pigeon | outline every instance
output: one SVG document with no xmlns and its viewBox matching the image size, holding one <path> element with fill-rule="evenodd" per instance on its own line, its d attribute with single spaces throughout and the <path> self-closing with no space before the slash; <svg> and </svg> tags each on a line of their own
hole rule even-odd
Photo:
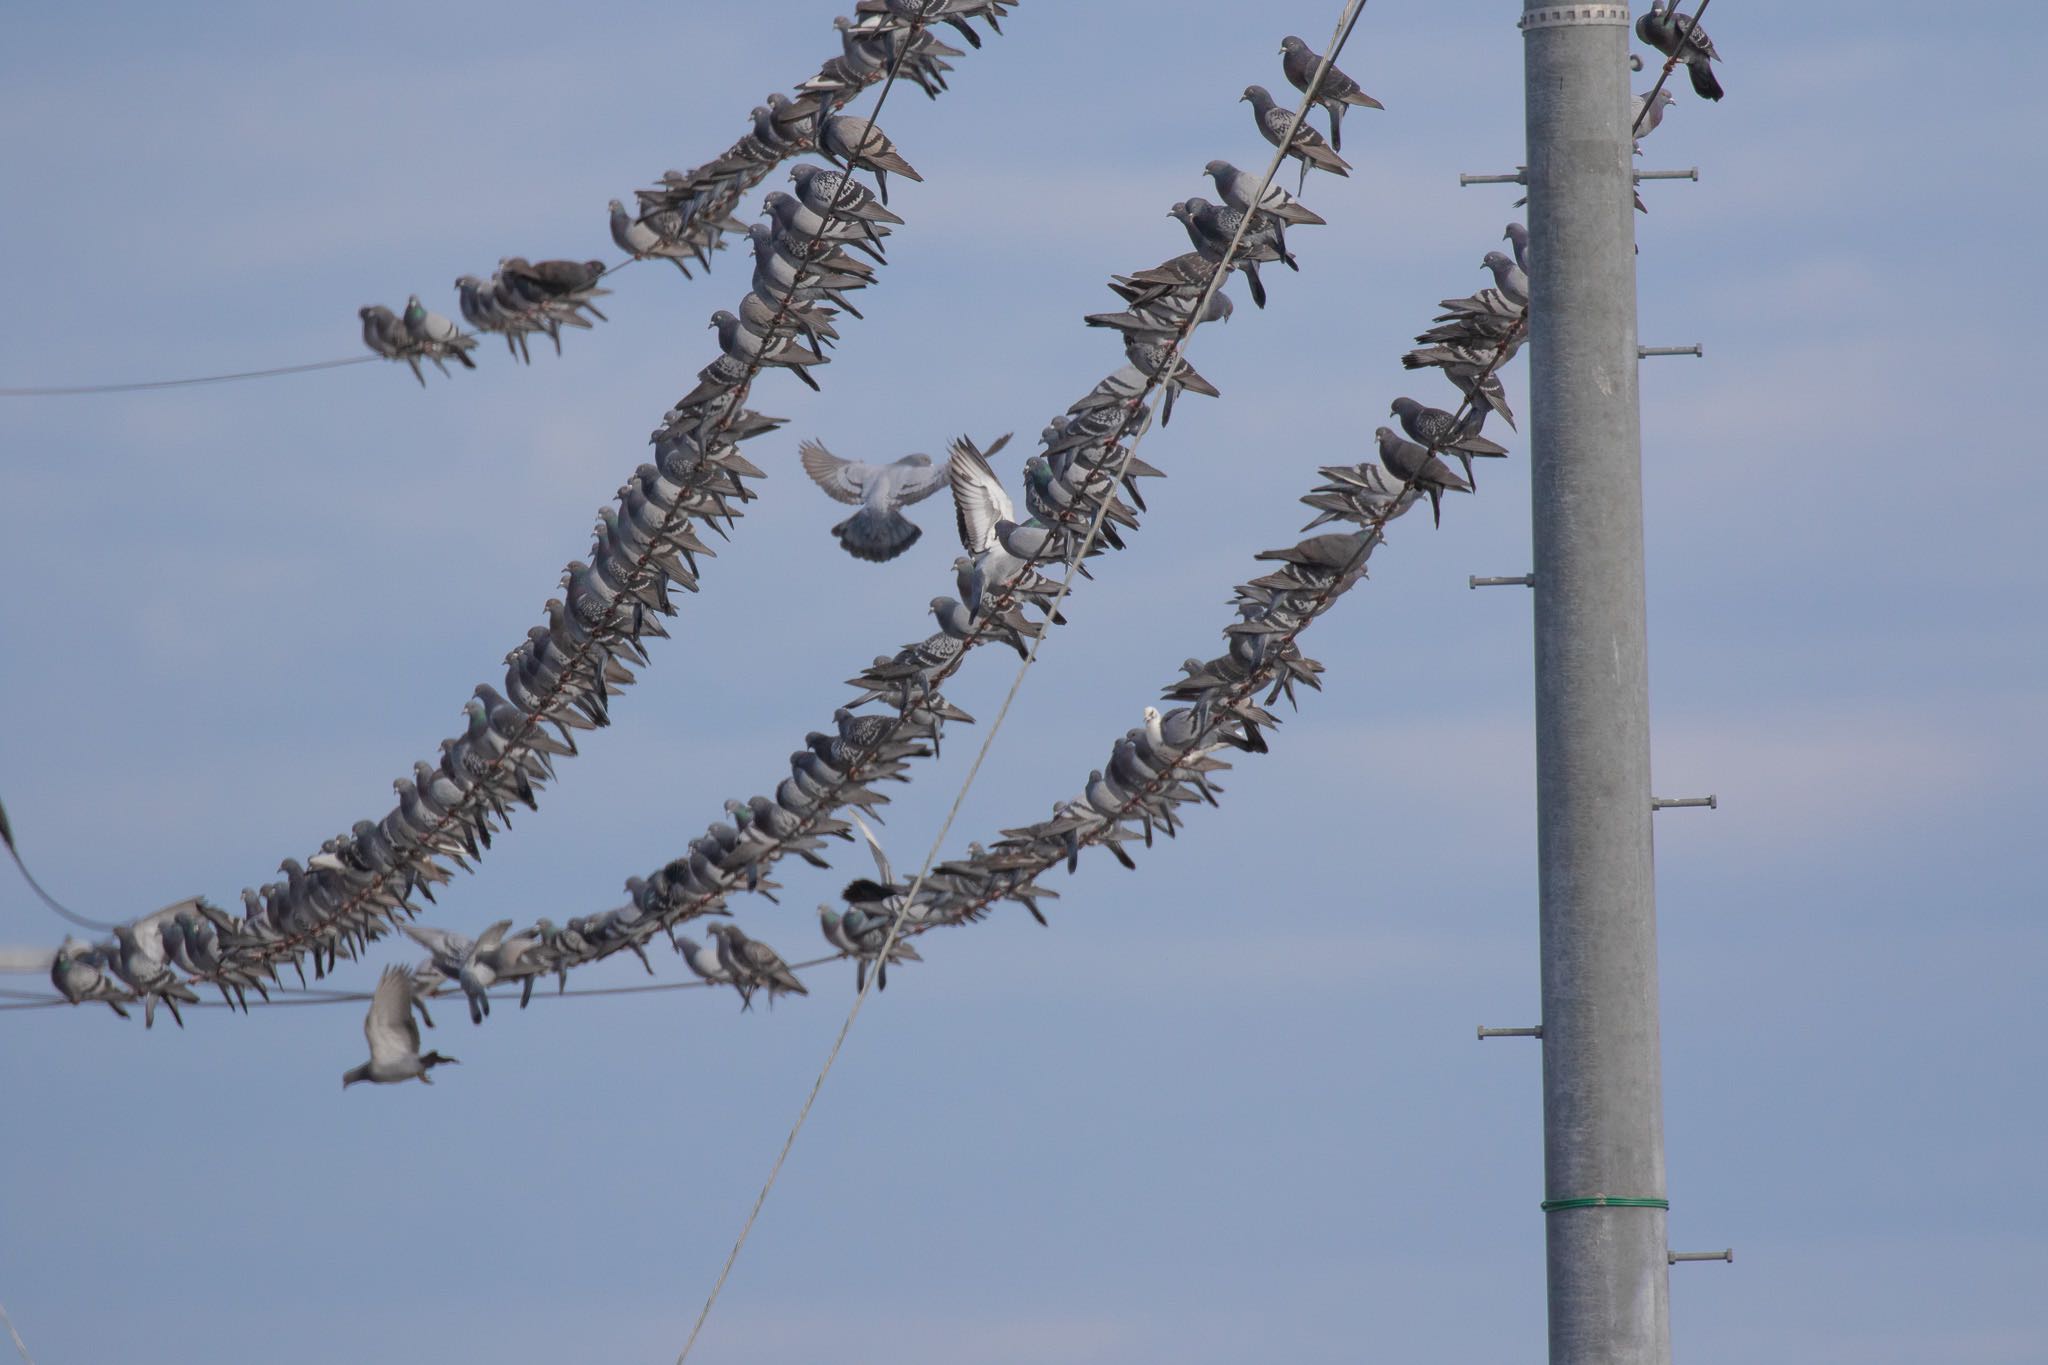
<svg viewBox="0 0 2048 1365">
<path fill-rule="evenodd" d="M 682 243 L 669 240 L 649 226 L 644 219 L 637 221 L 628 215 L 621 201 L 614 199 L 608 202 L 611 235 L 616 245 L 635 260 L 668 259 L 689 279 L 690 273 L 682 257 L 689 254 L 689 248 Z"/>
<path fill-rule="evenodd" d="M 1524 268 L 1506 254 L 1496 251 L 1487 253 L 1482 262 L 1483 267 L 1492 272 L 1498 289 L 1511 303 L 1526 309 L 1529 301 L 1529 280 Z"/>
<path fill-rule="evenodd" d="M 1525 274 L 1529 270 L 1530 254 L 1530 236 L 1527 227 L 1519 222 L 1511 222 L 1505 226 L 1503 240 L 1512 244 L 1515 262 Z"/>
<path fill-rule="evenodd" d="M 74 1004 L 96 1001 L 105 1003 L 121 1018 L 129 1017 L 122 1004 L 131 997 L 101 970 L 102 956 L 100 950 L 72 936 L 67 936 L 55 955 L 51 967 L 51 982 L 67 1000 Z"/>
<path fill-rule="evenodd" d="M 343 1088 L 360 1081 L 389 1084 L 415 1079 L 431 1085 L 430 1070 L 437 1065 L 456 1064 L 458 1060 L 432 1051 L 421 1055 L 418 1023 L 411 1017 L 414 1006 L 414 972 L 403 966 L 387 966 L 383 971 L 364 1021 L 364 1032 L 371 1052 L 369 1061 L 344 1073 Z"/>
<path fill-rule="evenodd" d="M 819 142 L 820 150 L 838 162 L 872 171 L 876 175 L 881 204 L 888 205 L 887 176 L 891 171 L 915 182 L 924 178 L 898 153 L 889 138 L 869 119 L 838 115 L 825 122 Z"/>
<path fill-rule="evenodd" d="M 1258 188 L 1257 177 L 1238 168 L 1228 161 L 1219 159 L 1208 162 L 1203 172 L 1210 176 L 1221 198 L 1230 206 L 1241 210 L 1255 208 L 1289 225 L 1326 225 L 1327 220 L 1303 206 L 1295 197 L 1276 185 L 1269 185 L 1255 207 L 1249 198 Z"/>
<path fill-rule="evenodd" d="M 735 924 L 718 922 L 708 929 L 717 945 L 719 963 L 730 975 L 742 994 L 743 1007 L 750 1007 L 752 991 L 765 987 L 771 1004 L 779 995 L 787 993 L 807 995 L 807 990 L 776 951 L 764 942 L 750 938 Z"/>
<path fill-rule="evenodd" d="M 1442 493 L 1446 491 L 1472 491 L 1472 485 L 1452 470 L 1424 446 L 1402 439 L 1387 427 L 1379 427 L 1375 433 L 1381 464 L 1388 473 L 1405 484 L 1420 488 L 1430 497 L 1434 522 L 1440 526 L 1440 505 Z"/>
<path fill-rule="evenodd" d="M 1636 154 L 1641 154 L 1641 140 L 1661 125 L 1665 110 L 1675 104 L 1675 98 L 1668 89 L 1659 88 L 1654 91 L 1654 100 L 1648 91 L 1637 100 L 1632 125 Z"/>
<path fill-rule="evenodd" d="M 845 550 L 857 559 L 878 563 L 890 561 L 910 549 L 923 532 L 897 509 L 921 501 L 948 483 L 947 467 L 935 467 L 927 454 L 910 454 L 890 464 L 880 466 L 839 458 L 818 442 L 806 440 L 799 445 L 800 460 L 806 473 L 832 498 L 843 503 L 860 505 L 861 510 L 830 529 Z"/>
<path fill-rule="evenodd" d="M 1278 106 L 1264 86 L 1247 86 L 1239 102 L 1249 101 L 1253 104 L 1256 125 L 1267 142 L 1301 163 L 1302 182 L 1311 167 L 1348 178 L 1349 164 L 1336 154 L 1319 134 L 1303 120 L 1297 128 L 1291 141 L 1284 141 L 1294 113 Z"/>
<path fill-rule="evenodd" d="M 734 978 L 719 959 L 716 943 L 704 945 L 686 935 L 678 935 L 676 939 L 677 949 L 692 972 L 709 984 L 734 984 Z"/>
<path fill-rule="evenodd" d="M 1220 263 L 1236 239 L 1239 251 L 1232 263 L 1244 272 L 1255 305 L 1264 308 L 1266 295 L 1257 270 L 1258 263 L 1278 260 L 1298 272 L 1298 263 L 1286 247 L 1281 220 L 1262 213 L 1254 213 L 1240 235 L 1240 226 L 1247 216 L 1241 208 L 1214 205 L 1199 195 L 1171 206 L 1168 216 L 1181 222 L 1198 254 Z"/>
<path fill-rule="evenodd" d="M 1407 435 L 1430 451 L 1448 453 L 1458 458 L 1464 467 L 1466 479 L 1474 484 L 1470 460 L 1475 457 L 1501 458 L 1507 455 L 1506 449 L 1479 434 L 1487 409 L 1476 405 L 1461 419 L 1441 409 L 1426 406 L 1411 398 L 1401 396 L 1390 406 L 1390 414 L 1398 417 Z"/>
<path fill-rule="evenodd" d="M 1712 63 L 1720 58 L 1709 35 L 1695 24 L 1694 17 L 1676 13 L 1676 0 L 1652 0 L 1650 11 L 1638 19 L 1635 28 L 1638 38 L 1647 45 L 1665 54 L 1671 63 L 1685 62 L 1695 93 L 1710 101 L 1720 101 L 1725 92 L 1712 69 Z"/>
<path fill-rule="evenodd" d="M 1332 151 L 1341 150 L 1341 119 L 1346 106 L 1358 106 L 1384 110 L 1382 103 L 1363 92 L 1357 82 L 1337 68 L 1332 61 L 1314 93 L 1314 102 L 1328 112 L 1331 129 L 1330 142 Z M 1283 71 L 1292 86 L 1307 95 L 1323 59 L 1297 36 L 1284 37 L 1280 53 L 1283 58 Z"/>
</svg>

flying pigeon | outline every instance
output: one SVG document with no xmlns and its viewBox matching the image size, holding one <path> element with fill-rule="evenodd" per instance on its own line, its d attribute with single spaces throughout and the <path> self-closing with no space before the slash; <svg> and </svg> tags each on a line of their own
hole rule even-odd
<svg viewBox="0 0 2048 1365">
<path fill-rule="evenodd" d="M 458 1060 L 432 1051 L 421 1055 L 418 1023 L 412 1018 L 414 974 L 410 969 L 400 966 L 385 967 L 365 1018 L 364 1031 L 370 1050 L 370 1061 L 344 1073 L 343 1088 L 360 1081 L 384 1084 L 397 1083 L 416 1078 L 423 1083 L 432 1084 L 428 1072 L 437 1065 L 455 1064 Z"/>
<path fill-rule="evenodd" d="M 945 467 L 935 467 L 927 454 L 912 454 L 890 464 L 880 466 L 839 458 L 817 441 L 805 441 L 799 445 L 800 460 L 807 474 L 835 501 L 859 505 L 861 510 L 830 529 L 850 555 L 871 562 L 887 562 L 909 549 L 921 537 L 921 529 L 900 514 L 899 508 L 921 501 L 948 483 Z"/>
</svg>

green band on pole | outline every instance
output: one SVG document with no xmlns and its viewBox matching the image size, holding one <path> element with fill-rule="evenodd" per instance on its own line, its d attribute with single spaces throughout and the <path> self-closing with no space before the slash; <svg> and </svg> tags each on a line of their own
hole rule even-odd
<svg viewBox="0 0 2048 1365">
<path fill-rule="evenodd" d="M 1544 1200 L 1540 1208 L 1546 1213 L 1555 1211 L 1603 1207 L 1646 1208 L 1668 1210 L 1670 1206 L 1667 1199 L 1650 1197 L 1604 1196 L 1600 1195 L 1582 1198 Z"/>
</svg>

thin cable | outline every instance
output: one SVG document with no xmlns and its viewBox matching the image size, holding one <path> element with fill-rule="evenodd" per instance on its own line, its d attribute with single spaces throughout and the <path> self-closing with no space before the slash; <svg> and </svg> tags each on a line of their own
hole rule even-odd
<svg viewBox="0 0 2048 1365">
<path fill-rule="evenodd" d="M 882 973 L 869 973 L 854 1001 L 677 1358 L 677 1365 L 685 1364 L 853 1026 Z M 906 906 L 915 902 L 1018 695 L 1046 637 L 1035 637 L 905 898 Z M 1335 30 L 1330 48 L 1320 63 L 1250 202 L 1261 203 L 1315 99 L 1324 77 L 1335 62 L 1363 10 L 1365 0 L 1349 0 Z M 1159 379 L 1132 401 L 1135 408 L 1152 389 L 1170 387 L 1183 365 L 1182 350 L 1225 279 L 1255 215 L 1251 211 L 1241 215 L 1238 227 L 1174 344 Z M 1106 519 L 1115 486 L 1122 479 L 1151 424 L 1150 416 L 1126 445 L 1116 474 L 1107 481 L 1109 491 L 1100 501 L 1085 538 L 1072 557 L 1046 618 L 1055 619 Z M 904 918 L 894 917 L 876 960 L 885 964 L 899 938 Z"/>
<path fill-rule="evenodd" d="M 16 846 L 4 806 L 0 804 L 0 842 L 4 844 L 24 879 L 48 908 L 72 924 L 98 932 L 111 932 L 116 928 L 114 924 L 89 919 L 70 910 L 54 899 L 39 883 L 27 867 Z"/>
<path fill-rule="evenodd" d="M 245 1009 L 302 1007 L 369 1002 L 374 997 L 371 991 L 324 991 L 313 989 L 274 988 L 272 998 L 252 1000 L 233 1007 L 222 1001 L 204 1000 L 184 1005 L 188 1009 Z M 709 988 L 723 983 L 698 980 L 622 986 L 580 988 L 576 991 L 536 992 L 529 998 L 548 1000 L 624 996 Z M 0 988 L 0 1002 L 0 1010 L 47 1008 L 72 1004 L 63 998 Z M 791 971 L 806 970 L 850 958 L 847 953 L 837 953 L 789 964 Z M 458 988 L 443 985 L 427 993 L 424 998 L 438 1001 L 458 998 Z M 516 986 L 486 993 L 494 1000 L 514 1000 L 523 992 Z M 117 1003 L 134 1003 L 126 998 Z"/>
<path fill-rule="evenodd" d="M 1682 40 L 1677 52 L 1668 58 L 1657 80 L 1638 113 L 1631 134 L 1632 140 L 1640 135 L 1643 122 L 1647 118 L 1659 92 L 1663 90 L 1685 50 L 1686 43 Z M 1711 0 L 1702 0 L 1693 18 L 1693 31 L 1697 31 L 1698 22 Z M 1683 0 L 1674 0 L 1670 16 L 1674 23 L 1678 15 L 1677 6 Z"/>
<path fill-rule="evenodd" d="M 0 1305 L 0 1322 L 4 1324 L 17 1350 L 27 1365 L 36 1365 L 21 1337 L 15 1328 L 3 1305 Z"/>
<path fill-rule="evenodd" d="M 0 397 L 65 396 L 137 392 L 222 383 L 287 375 L 350 366 L 377 361 L 384 358 L 373 354 L 268 369 L 166 380 L 75 386 L 40 386 L 0 388 Z"/>
</svg>

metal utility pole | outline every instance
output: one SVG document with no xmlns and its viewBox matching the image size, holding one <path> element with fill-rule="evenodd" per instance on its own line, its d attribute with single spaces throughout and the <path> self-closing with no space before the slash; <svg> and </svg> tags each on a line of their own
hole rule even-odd
<svg viewBox="0 0 2048 1365">
<path fill-rule="evenodd" d="M 1549 1359 L 1553 1365 L 1669 1365 L 1667 1239 L 1653 874 L 1629 51 L 1628 5 L 1523 0 L 1531 282 L 1530 332 L 1537 763 Z"/>
</svg>

